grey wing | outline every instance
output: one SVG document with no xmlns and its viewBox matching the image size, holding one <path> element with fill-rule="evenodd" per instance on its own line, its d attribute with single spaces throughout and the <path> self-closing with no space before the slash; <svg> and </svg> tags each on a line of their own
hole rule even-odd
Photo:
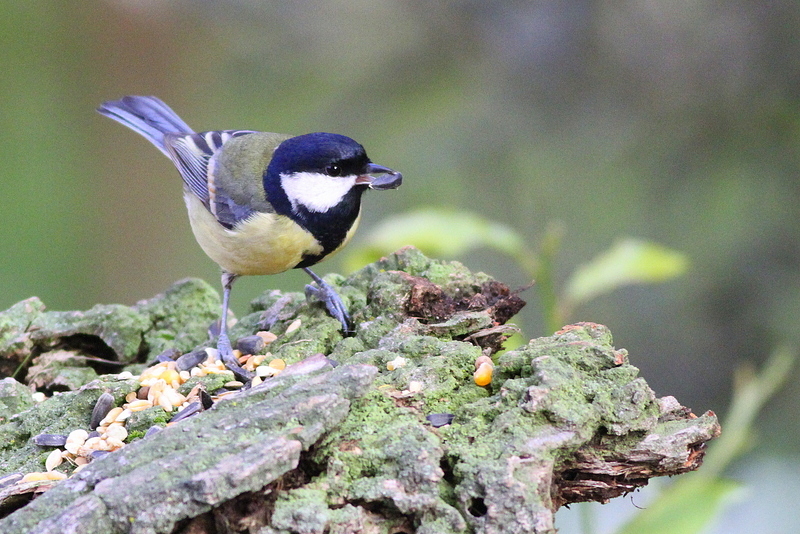
<svg viewBox="0 0 800 534">
<path fill-rule="evenodd" d="M 178 169 L 185 184 L 191 193 L 198 197 L 223 226 L 231 228 L 239 221 L 248 217 L 255 211 L 250 208 L 236 204 L 214 181 L 214 157 L 227 141 L 235 137 L 256 133 L 249 130 L 226 130 L 224 131 L 211 131 L 185 135 L 166 134 L 164 143 L 170 157 Z"/>
</svg>

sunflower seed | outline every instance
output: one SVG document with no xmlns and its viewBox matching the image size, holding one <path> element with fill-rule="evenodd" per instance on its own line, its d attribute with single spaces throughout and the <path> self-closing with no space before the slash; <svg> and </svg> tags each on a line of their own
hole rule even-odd
<svg viewBox="0 0 800 534">
<path fill-rule="evenodd" d="M 201 403 L 198 401 L 196 401 L 191 403 L 185 408 L 180 411 L 174 416 L 170 419 L 170 422 L 177 422 L 186 419 L 203 411 Z"/>
<path fill-rule="evenodd" d="M 237 343 L 237 347 L 241 352 L 243 354 L 257 354 L 264 348 L 265 344 L 264 340 L 261 336 L 255 335 L 250 335 L 238 339 Z"/>
<path fill-rule="evenodd" d="M 33 437 L 33 439 L 35 444 L 40 446 L 57 447 L 61 447 L 65 445 L 67 440 L 67 436 L 58 434 L 40 434 Z"/>
<path fill-rule="evenodd" d="M 187 371 L 197 366 L 208 358 L 208 354 L 205 349 L 200 349 L 180 356 L 176 361 L 176 369 L 178 372 L 186 370 Z"/>
<path fill-rule="evenodd" d="M 115 402 L 113 395 L 105 391 L 97 400 L 93 409 L 90 421 L 89 429 L 95 429 L 107 415 L 114 406 Z"/>
<path fill-rule="evenodd" d="M 451 424 L 454 418 L 454 414 L 448 413 L 437 413 L 426 416 L 426 419 L 430 422 L 432 426 L 437 428 L 443 426 Z"/>
</svg>

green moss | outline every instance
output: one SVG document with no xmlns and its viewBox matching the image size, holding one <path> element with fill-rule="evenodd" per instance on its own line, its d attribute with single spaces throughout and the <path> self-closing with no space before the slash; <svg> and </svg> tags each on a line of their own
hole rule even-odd
<svg viewBox="0 0 800 534">
<path fill-rule="evenodd" d="M 220 301 L 218 292 L 202 279 L 190 278 L 175 283 L 164 293 L 137 304 L 136 309 L 148 318 L 149 324 L 144 333 L 144 342 L 152 354 L 158 354 L 169 348 L 174 348 L 182 352 L 188 352 L 206 338 L 209 325 L 219 317 Z"/>
<path fill-rule="evenodd" d="M 22 352 L 27 353 L 30 349 L 31 343 L 29 337 L 24 335 L 28 331 L 30 326 L 45 311 L 45 306 L 38 297 L 32 297 L 15 304 L 0 314 L 0 353 L 14 354 Z"/>
<path fill-rule="evenodd" d="M 277 329 L 278 339 L 270 345 L 269 349 L 274 357 L 283 359 L 288 363 L 293 363 L 317 353 L 329 354 L 338 342 L 342 340 L 341 325 L 337 320 L 327 315 L 324 311 L 320 309 L 309 315 L 302 315 L 298 318 L 301 326 L 287 334 L 285 330 L 291 323 L 284 324 L 282 329 Z"/>
<path fill-rule="evenodd" d="M 379 315 L 360 324 L 357 332 L 357 336 L 362 342 L 365 347 L 373 347 L 377 346 L 381 339 L 398 326 L 397 319 L 386 315 Z"/>
<path fill-rule="evenodd" d="M 341 363 L 352 363 L 352 359 L 356 354 L 364 351 L 366 347 L 363 341 L 357 337 L 347 337 L 340 341 L 329 355 L 329 358 Z"/>
<path fill-rule="evenodd" d="M 0 380 L 0 424 L 7 422 L 11 416 L 31 408 L 34 404 L 30 389 L 12 378 L 8 377 Z"/>
<path fill-rule="evenodd" d="M 165 426 L 174 415 L 174 413 L 166 413 L 163 408 L 159 406 L 154 406 L 140 411 L 133 412 L 125 424 L 129 434 L 129 442 L 133 438 L 133 434 L 143 435 L 152 426 Z"/>
<path fill-rule="evenodd" d="M 452 338 L 464 336 L 469 334 L 493 326 L 493 320 L 490 314 L 485 311 L 477 311 L 473 312 L 461 312 L 457 313 L 447 320 L 439 323 L 429 325 L 429 327 L 437 336 L 448 336 Z"/>
<path fill-rule="evenodd" d="M 388 317 L 397 322 L 402 321 L 404 308 L 408 300 L 410 287 L 407 278 L 396 272 L 380 272 L 372 281 L 367 290 L 367 305 L 363 312 L 364 318 L 368 320 L 383 316 Z"/>
<path fill-rule="evenodd" d="M 271 521 L 273 528 L 284 529 L 290 532 L 323 532 L 330 518 L 330 511 L 326 502 L 326 493 L 322 490 L 303 488 L 298 488 L 281 493 L 275 503 Z"/>
<path fill-rule="evenodd" d="M 424 411 L 425 415 L 437 413 L 453 413 L 461 407 L 475 402 L 479 400 L 490 396 L 490 391 L 486 388 L 480 387 L 472 383 L 467 383 L 456 389 L 449 391 L 435 390 L 423 392 L 424 402 Z"/>
<path fill-rule="evenodd" d="M 383 433 L 388 429 L 396 430 L 403 420 L 418 421 L 418 416 L 410 409 L 399 409 L 387 395 L 378 390 L 373 390 L 353 403 L 347 420 L 334 432 L 325 438 L 315 452 L 314 457 L 323 465 L 330 461 L 337 472 L 336 481 L 331 483 L 337 488 L 347 487 L 353 481 L 363 476 L 373 476 L 381 460 L 382 452 L 375 454 L 368 451 L 381 451 L 382 447 L 376 445 L 388 437 Z"/>
</svg>

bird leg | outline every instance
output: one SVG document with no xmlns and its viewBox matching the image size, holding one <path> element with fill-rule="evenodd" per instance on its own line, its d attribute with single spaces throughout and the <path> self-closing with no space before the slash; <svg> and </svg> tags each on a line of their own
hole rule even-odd
<svg viewBox="0 0 800 534">
<path fill-rule="evenodd" d="M 217 346 L 220 358 L 232 372 L 233 371 L 237 378 L 248 380 L 252 378 L 253 374 L 242 368 L 233 353 L 232 345 L 229 338 L 227 323 L 229 304 L 229 298 L 233 282 L 237 279 L 237 275 L 223 271 L 221 279 L 223 288 L 222 313 L 220 324 L 220 329 Z"/>
<path fill-rule="evenodd" d="M 309 268 L 305 267 L 303 269 L 312 279 L 318 286 L 317 288 L 310 284 L 305 286 L 306 298 L 315 298 L 324 303 L 331 316 L 338 320 L 342 325 L 344 334 L 348 334 L 353 332 L 352 321 L 341 298 L 331 286 L 325 282 Z"/>
</svg>

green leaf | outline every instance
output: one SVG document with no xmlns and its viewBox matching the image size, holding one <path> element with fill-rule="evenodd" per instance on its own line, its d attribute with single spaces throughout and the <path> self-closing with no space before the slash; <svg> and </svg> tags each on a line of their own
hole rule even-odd
<svg viewBox="0 0 800 534">
<path fill-rule="evenodd" d="M 797 358 L 797 350 L 793 346 L 781 346 L 774 350 L 759 372 L 747 365 L 742 365 L 735 370 L 734 395 L 724 422 L 725 431 L 710 448 L 701 471 L 705 476 L 719 476 L 732 461 L 754 445 L 753 434 L 753 425 L 763 407 L 790 378 Z"/>
<path fill-rule="evenodd" d="M 686 255 L 654 243 L 632 239 L 626 239 L 618 242 L 610 249 L 577 269 L 571 278 L 566 291 L 566 297 L 573 306 L 591 299 L 601 294 L 607 293 L 625 285 L 662 282 L 681 275 L 685 272 L 688 266 Z"/>
<path fill-rule="evenodd" d="M 350 248 L 344 262 L 346 270 L 352 271 L 404 246 L 413 245 L 430 257 L 454 257 L 478 247 L 489 247 L 518 258 L 526 248 L 523 237 L 513 229 L 503 224 L 489 220 L 474 213 L 435 208 L 425 208 L 391 217 L 384 220 L 371 231 L 363 245 Z"/>
<path fill-rule="evenodd" d="M 686 477 L 665 490 L 656 500 L 634 516 L 634 518 L 622 527 L 616 534 L 695 534 L 703 531 L 717 515 L 722 507 L 733 498 L 735 493 L 741 486 L 733 481 L 704 477 L 684 475 Z"/>
</svg>

